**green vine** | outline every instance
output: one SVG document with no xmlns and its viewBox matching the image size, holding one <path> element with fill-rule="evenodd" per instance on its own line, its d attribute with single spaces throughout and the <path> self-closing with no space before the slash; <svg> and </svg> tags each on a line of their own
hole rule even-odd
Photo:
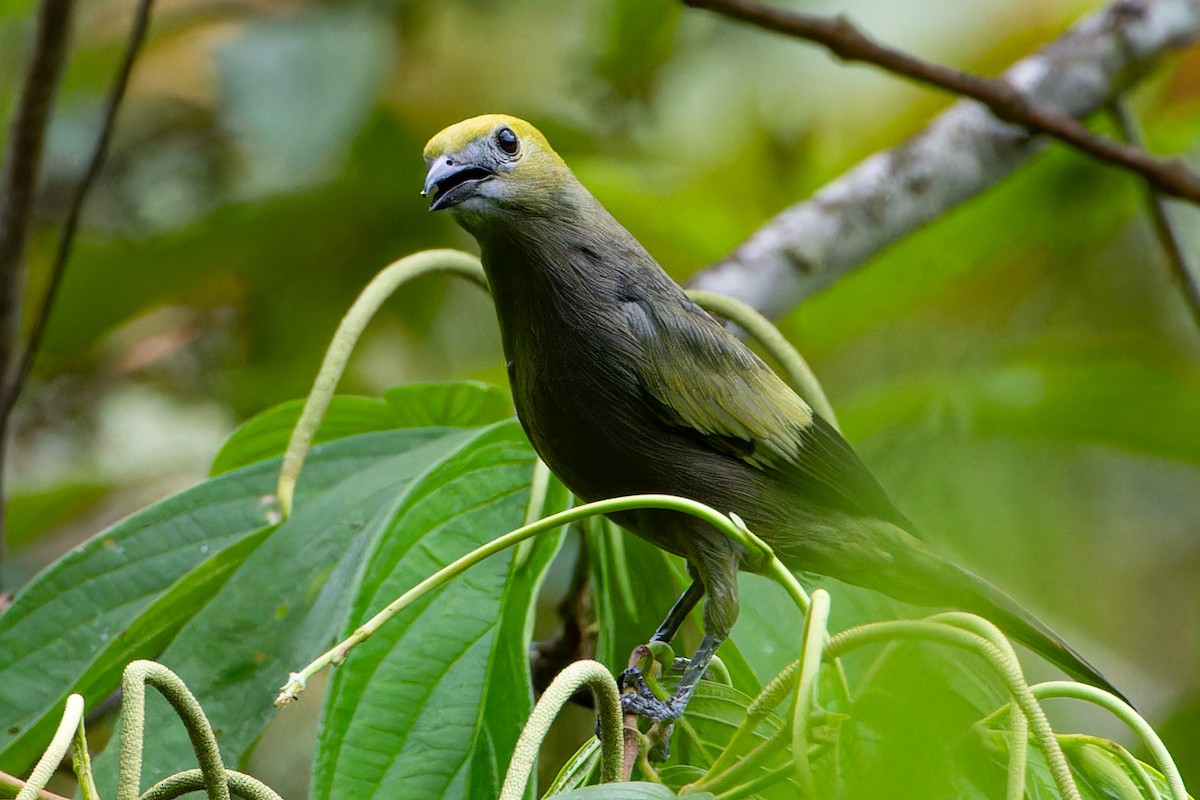
<svg viewBox="0 0 1200 800">
<path fill-rule="evenodd" d="M 442 249 L 422 251 L 400 259 L 382 270 L 363 290 L 342 319 L 328 348 L 317 376 L 286 449 L 278 482 L 277 495 L 280 510 L 284 518 L 291 515 L 295 486 L 305 458 L 354 347 L 372 317 L 399 286 L 416 277 L 436 271 L 446 271 L 473 282 L 486 290 L 487 284 L 480 260 L 460 251 Z"/>
<path fill-rule="evenodd" d="M 597 706 L 601 747 L 601 782 L 615 782 L 621 779 L 623 760 L 622 714 L 617 684 L 607 668 L 595 661 L 584 660 L 573 663 L 559 673 L 543 694 L 533 711 L 516 745 L 498 800 L 521 800 L 525 795 L 532 769 L 551 726 L 561 709 L 579 689 L 585 685 L 591 687 Z"/>
</svg>

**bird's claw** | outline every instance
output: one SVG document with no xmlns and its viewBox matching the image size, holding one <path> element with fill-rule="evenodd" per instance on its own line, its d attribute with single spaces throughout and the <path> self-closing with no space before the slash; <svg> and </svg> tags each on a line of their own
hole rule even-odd
<svg viewBox="0 0 1200 800">
<path fill-rule="evenodd" d="M 629 667 L 619 677 L 618 684 L 622 691 L 621 698 L 622 709 L 625 714 L 633 714 L 657 723 L 665 722 L 672 723 L 682 715 L 683 707 L 672 698 L 665 701 L 658 698 L 650 688 L 640 670 L 635 667 Z"/>
</svg>

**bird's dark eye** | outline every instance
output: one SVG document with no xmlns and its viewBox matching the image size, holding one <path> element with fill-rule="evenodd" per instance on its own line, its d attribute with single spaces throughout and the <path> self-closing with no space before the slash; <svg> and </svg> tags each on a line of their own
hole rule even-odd
<svg viewBox="0 0 1200 800">
<path fill-rule="evenodd" d="M 516 155 L 520 147 L 520 143 L 516 134 L 509 127 L 502 127 L 495 134 L 497 144 L 503 152 L 509 155 Z"/>
</svg>

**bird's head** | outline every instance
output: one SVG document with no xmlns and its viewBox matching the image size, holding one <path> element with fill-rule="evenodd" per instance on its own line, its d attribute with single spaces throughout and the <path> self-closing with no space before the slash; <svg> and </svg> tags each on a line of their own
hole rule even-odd
<svg viewBox="0 0 1200 800">
<path fill-rule="evenodd" d="M 423 194 L 430 198 L 430 211 L 453 209 L 458 221 L 481 220 L 517 213 L 535 213 L 560 200 L 563 192 L 576 182 L 568 167 L 553 150 L 539 131 L 527 122 L 507 115 L 484 115 L 465 120 L 443 130 L 430 139 L 424 150 L 427 172 Z"/>
</svg>

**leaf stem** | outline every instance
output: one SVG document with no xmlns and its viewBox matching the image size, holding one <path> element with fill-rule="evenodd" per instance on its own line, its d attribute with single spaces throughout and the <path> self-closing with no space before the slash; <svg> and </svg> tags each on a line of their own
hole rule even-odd
<svg viewBox="0 0 1200 800">
<path fill-rule="evenodd" d="M 372 317 L 397 288 L 411 279 L 435 271 L 445 271 L 466 279 L 486 289 L 487 283 L 479 259 L 463 252 L 445 249 L 423 251 L 401 258 L 383 269 L 363 290 L 342 319 L 327 350 L 314 384 L 307 398 L 300 418 L 292 433 L 283 460 L 277 488 L 277 497 L 283 518 L 290 516 L 296 483 L 314 436 L 327 409 L 353 349 Z"/>
<path fill-rule="evenodd" d="M 528 783 L 543 742 L 553 722 L 564 705 L 583 686 L 590 686 L 597 703 L 601 748 L 601 781 L 606 783 L 620 780 L 623 762 L 623 728 L 619 691 L 615 681 L 606 667 L 595 661 L 586 660 L 575 662 L 560 672 L 538 701 L 516 744 L 498 800 L 520 800 L 525 796 Z"/>
<path fill-rule="evenodd" d="M 699 502 L 670 495 L 648 494 L 609 499 L 587 504 L 563 511 L 505 534 L 463 556 L 422 581 L 399 597 L 354 631 L 348 638 L 336 645 L 299 671 L 292 673 L 275 701 L 278 707 L 294 700 L 303 692 L 308 679 L 326 667 L 341 663 L 353 648 L 368 638 L 385 623 L 421 597 L 485 559 L 533 536 L 591 516 L 611 514 L 626 510 L 651 508 L 687 513 L 707 522 L 740 544 L 752 558 L 760 562 L 765 556 L 772 559 L 767 574 L 781 581 L 802 609 L 807 610 L 808 598 L 795 579 L 771 553 L 770 549 L 747 529 L 735 515 L 726 516 Z"/>
</svg>

